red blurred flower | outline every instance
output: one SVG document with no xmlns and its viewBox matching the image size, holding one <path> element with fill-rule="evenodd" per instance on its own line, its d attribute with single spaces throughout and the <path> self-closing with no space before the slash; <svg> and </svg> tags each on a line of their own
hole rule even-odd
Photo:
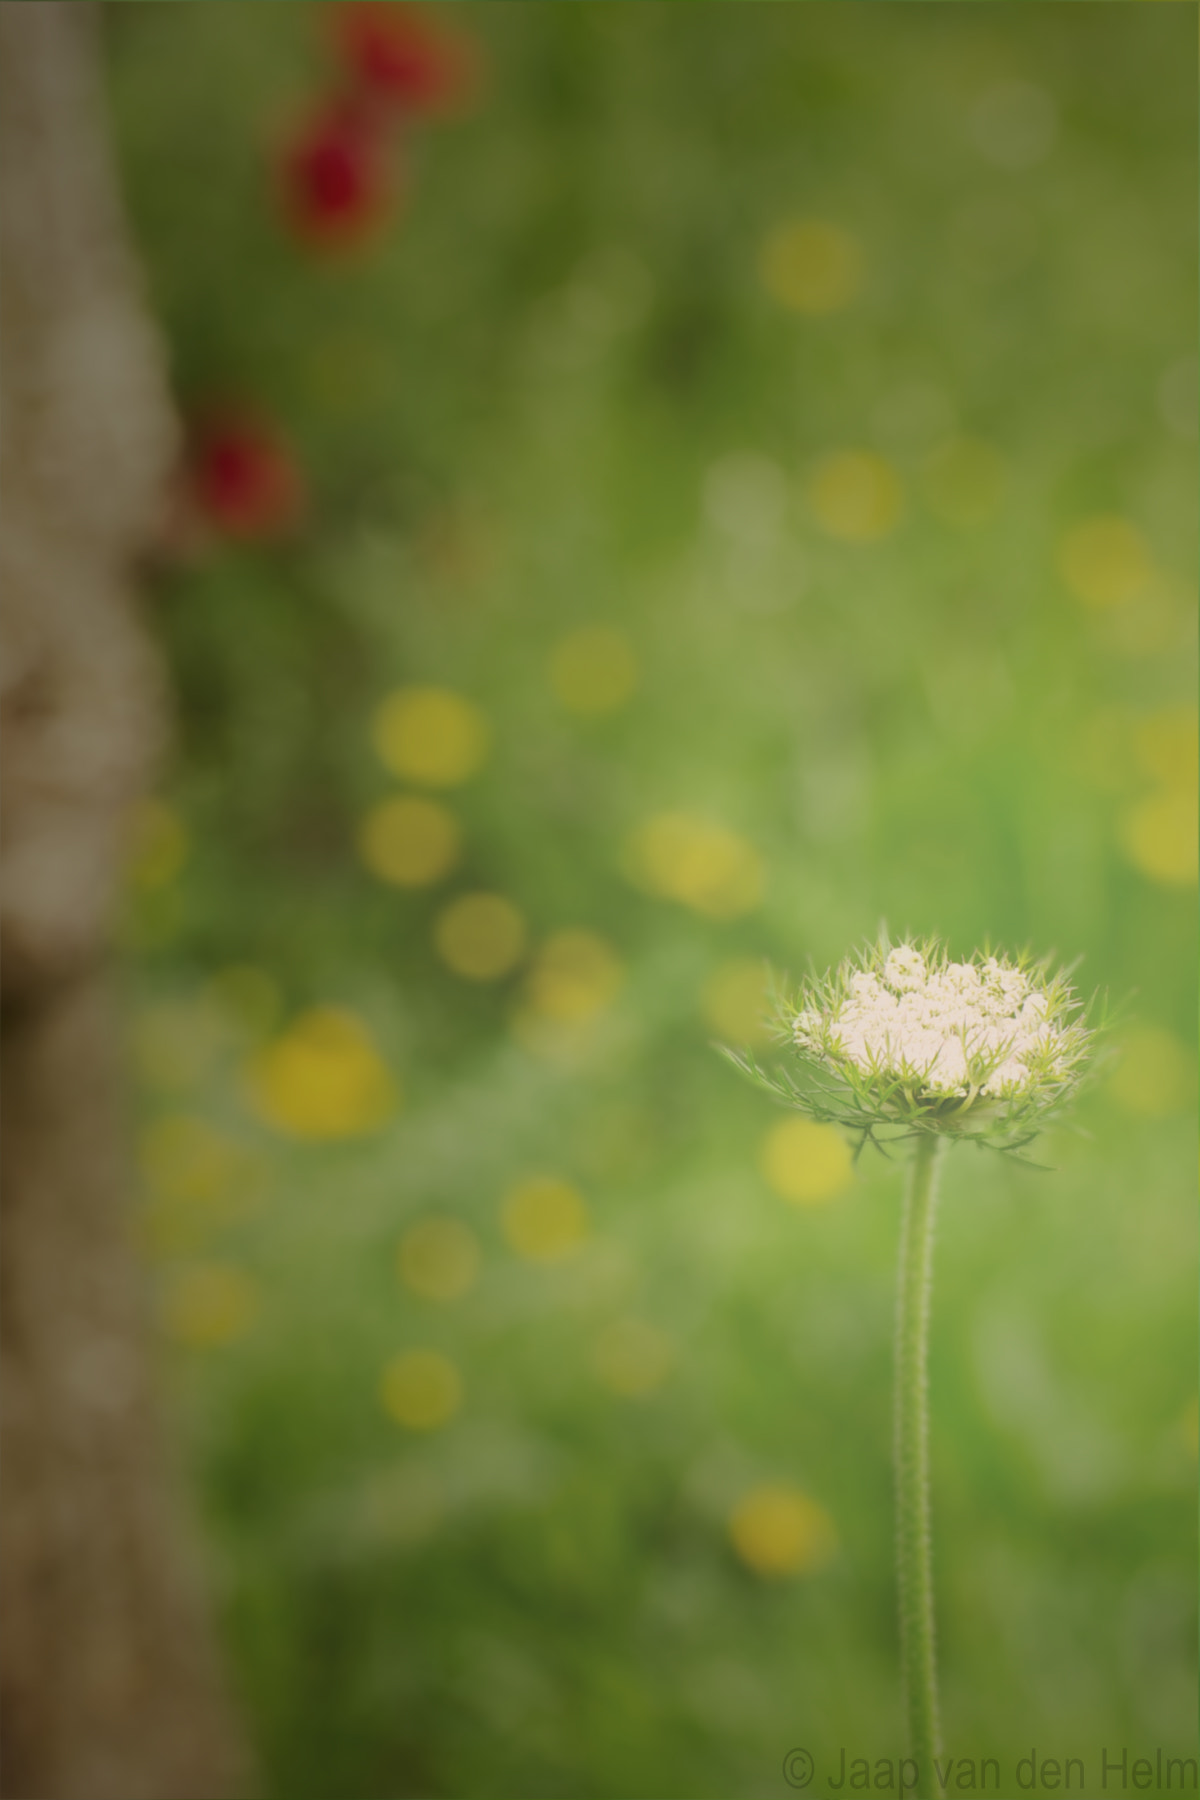
<svg viewBox="0 0 1200 1800">
<path fill-rule="evenodd" d="M 354 247 L 375 234 L 392 217 L 396 196 L 395 168 L 380 134 L 361 110 L 341 102 L 324 108 L 301 129 L 284 152 L 281 169 L 285 210 L 296 233 L 318 248 L 335 250 Z"/>
<path fill-rule="evenodd" d="M 476 89 L 479 70 L 476 41 L 430 17 L 419 8 L 396 0 L 338 0 L 329 10 L 335 44 L 357 87 L 402 112 L 431 114 L 452 111 L 468 102 Z"/>
<path fill-rule="evenodd" d="M 190 470 L 191 485 L 200 512 L 211 525 L 227 536 L 249 540 L 273 538 L 286 532 L 298 522 L 304 506 L 304 485 L 294 458 L 281 436 L 260 420 L 242 412 L 212 417 L 196 431 Z"/>
</svg>

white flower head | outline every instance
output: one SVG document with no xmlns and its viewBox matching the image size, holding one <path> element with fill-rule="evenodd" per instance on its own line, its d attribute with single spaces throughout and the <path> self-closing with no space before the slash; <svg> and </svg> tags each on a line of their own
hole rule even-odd
<svg viewBox="0 0 1200 1800">
<path fill-rule="evenodd" d="M 988 954 L 952 962 L 939 942 L 889 944 L 884 941 L 845 961 L 827 976 L 807 984 L 795 1004 L 781 1008 L 778 1027 L 802 1062 L 798 1075 L 783 1073 L 776 1082 L 752 1069 L 779 1097 L 815 1118 L 839 1122 L 867 1137 L 883 1126 L 972 1138 L 1011 1151 L 1030 1141 L 1050 1113 L 1076 1090 L 1094 1045 L 1094 1033 L 1082 1022 L 1080 1005 L 1063 977 L 1051 974 L 1048 964 Z"/>
</svg>

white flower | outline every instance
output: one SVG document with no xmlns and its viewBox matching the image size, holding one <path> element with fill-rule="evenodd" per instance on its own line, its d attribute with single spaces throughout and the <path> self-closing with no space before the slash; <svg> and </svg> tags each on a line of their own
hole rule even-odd
<svg viewBox="0 0 1200 1800">
<path fill-rule="evenodd" d="M 796 1047 L 848 1083 L 863 1110 L 877 1107 L 880 1118 L 918 1118 L 939 1129 L 966 1130 L 965 1113 L 987 1101 L 1045 1106 L 1068 1085 L 1088 1046 L 1088 1033 L 1068 1016 L 1074 1005 L 1068 989 L 992 955 L 982 961 L 950 962 L 938 947 L 903 944 L 844 963 L 832 979 L 815 987 L 789 1022 Z"/>
<path fill-rule="evenodd" d="M 922 954 L 911 946 L 904 945 L 890 953 L 884 966 L 884 978 L 894 990 L 907 991 L 923 988 L 926 980 L 926 965 Z"/>
<path fill-rule="evenodd" d="M 800 1066 L 771 1073 L 748 1056 L 729 1053 L 735 1063 L 779 1100 L 815 1121 L 837 1123 L 864 1142 L 881 1130 L 886 1137 L 927 1133 L 966 1138 L 1003 1151 L 1020 1151 L 1079 1086 L 1097 1040 L 1065 978 L 1050 973 L 1048 962 L 1033 964 L 992 955 L 953 962 L 938 942 L 891 944 L 872 946 L 804 986 L 796 1003 L 782 1007 L 777 1023 L 792 1043 Z"/>
</svg>

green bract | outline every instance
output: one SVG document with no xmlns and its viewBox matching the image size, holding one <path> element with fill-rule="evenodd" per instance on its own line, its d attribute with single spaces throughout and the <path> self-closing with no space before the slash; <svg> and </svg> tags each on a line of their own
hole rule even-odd
<svg viewBox="0 0 1200 1800">
<path fill-rule="evenodd" d="M 725 1052 L 754 1082 L 811 1119 L 838 1124 L 859 1137 L 859 1149 L 868 1140 L 933 1132 L 1013 1153 L 1028 1144 L 1079 1086 L 1097 1038 L 1063 972 L 1051 973 L 1050 962 L 978 952 L 968 961 L 953 961 L 937 939 L 894 946 L 885 937 L 777 1003 L 773 1022 L 777 1037 L 793 1051 L 793 1061 L 765 1071 L 748 1052 Z"/>
</svg>

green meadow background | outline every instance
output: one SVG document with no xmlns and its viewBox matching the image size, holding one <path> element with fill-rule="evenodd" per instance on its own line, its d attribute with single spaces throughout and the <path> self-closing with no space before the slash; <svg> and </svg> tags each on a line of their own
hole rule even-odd
<svg viewBox="0 0 1200 1800">
<path fill-rule="evenodd" d="M 714 1053 L 713 1041 L 761 1044 L 763 970 L 826 968 L 879 929 L 1056 953 L 1120 1008 L 1116 1058 L 1030 1169 L 960 1146 L 945 1167 L 931 1355 L 935 1553 L 946 1748 L 957 1759 L 1044 1757 L 1079 1756 L 1098 1794 L 1101 1755 L 1196 1755 L 1196 1252 L 1195 1233 L 1196 23 L 1192 8 L 1126 5 L 473 3 L 440 10 L 478 40 L 487 75 L 469 111 L 410 129 L 406 205 L 372 243 L 336 256 L 288 232 L 271 170 L 281 131 L 335 81 L 319 7 L 125 4 L 107 9 L 110 98 L 129 206 L 185 416 L 231 398 L 269 420 L 303 475 L 308 503 L 293 529 L 255 541 L 188 529 L 149 594 L 177 693 L 178 737 L 132 867 L 124 941 L 141 1176 L 136 1218 L 161 1318 L 162 1378 L 201 1517 L 233 1677 L 272 1796 L 782 1796 L 792 1747 L 835 1776 L 839 1758 L 901 1753 L 889 1466 L 892 1294 L 902 1167 L 799 1133 Z"/>
</svg>

